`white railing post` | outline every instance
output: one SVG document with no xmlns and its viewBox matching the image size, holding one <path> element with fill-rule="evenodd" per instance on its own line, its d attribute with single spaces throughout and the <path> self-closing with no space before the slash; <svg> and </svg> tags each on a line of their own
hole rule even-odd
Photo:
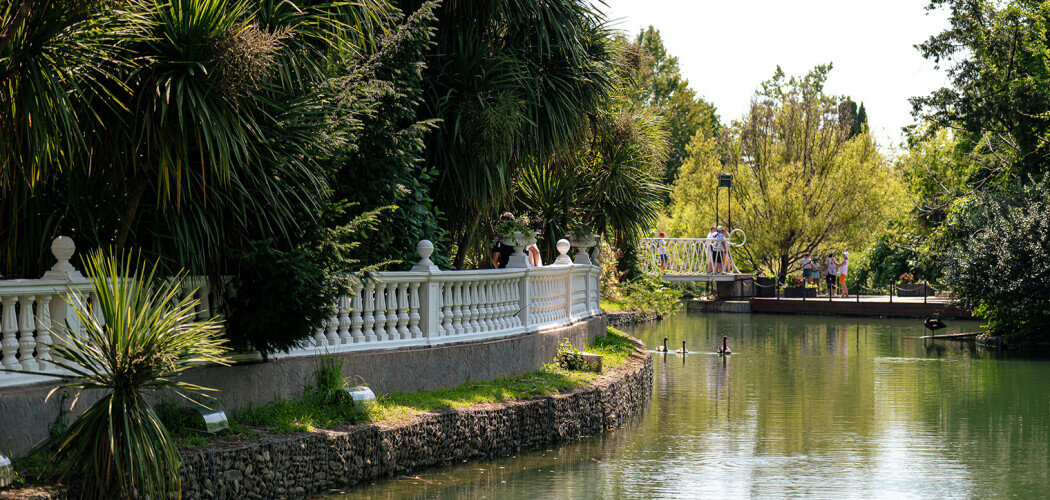
<svg viewBox="0 0 1050 500">
<path fill-rule="evenodd" d="M 442 289 L 441 282 L 433 279 L 434 275 L 441 272 L 430 258 L 434 250 L 433 244 L 428 240 L 421 240 L 416 247 L 417 252 L 420 256 L 420 260 L 411 270 L 415 272 L 427 273 L 427 278 L 419 288 L 418 298 L 419 302 L 418 306 L 419 312 L 418 328 L 421 332 L 422 337 L 427 339 L 428 344 L 441 335 L 442 326 L 439 320 L 443 317 L 442 310 Z M 450 311 L 447 320 L 451 321 Z"/>
<path fill-rule="evenodd" d="M 521 326 L 527 330 L 530 326 L 531 298 L 531 286 L 530 279 L 531 269 L 526 269 L 524 275 L 518 281 L 518 311 L 517 315 L 521 323 Z"/>
<path fill-rule="evenodd" d="M 0 317 L 0 333 L 2 333 L 2 340 L 0 340 L 0 352 L 2 352 L 2 359 L 0 359 L 0 365 L 7 369 L 21 369 L 21 366 L 16 355 L 18 351 L 19 345 L 17 338 L 18 324 L 16 313 L 16 305 L 18 297 L 14 295 L 5 295 L 0 298 L 0 306 L 2 306 L 2 317 Z"/>
<path fill-rule="evenodd" d="M 565 317 L 567 322 L 573 321 L 573 312 L 572 308 L 573 304 L 573 267 L 571 266 L 566 269 L 565 276 L 563 277 L 565 285 L 564 301 Z"/>
</svg>

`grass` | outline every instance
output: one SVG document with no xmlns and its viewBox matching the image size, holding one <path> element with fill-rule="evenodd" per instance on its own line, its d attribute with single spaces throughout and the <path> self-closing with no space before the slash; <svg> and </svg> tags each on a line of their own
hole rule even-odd
<svg viewBox="0 0 1050 500">
<path fill-rule="evenodd" d="M 601 299 L 599 305 L 601 310 L 606 311 L 619 311 L 631 309 L 623 303 L 619 302 L 608 301 L 604 299 Z"/>
<path fill-rule="evenodd" d="M 333 357 L 324 359 L 317 371 L 315 384 L 307 387 L 302 396 L 293 400 L 282 399 L 263 404 L 252 404 L 227 414 L 231 430 L 222 432 L 224 437 L 255 438 L 263 434 L 281 434 L 327 429 L 353 424 L 390 422 L 437 410 L 452 409 L 526 399 L 566 392 L 594 381 L 600 374 L 591 372 L 566 370 L 553 363 L 546 364 L 541 369 L 518 376 L 465 383 L 452 389 L 389 394 L 381 397 L 367 411 L 359 412 L 340 389 L 346 384 L 341 378 L 342 366 L 339 360 Z M 207 444 L 214 436 L 203 431 L 193 414 L 170 403 L 162 403 L 157 408 L 158 414 L 181 448 L 195 448 Z M 584 351 L 602 355 L 605 370 L 622 365 L 634 350 L 633 341 L 624 333 L 609 326 L 605 335 L 597 338 Z"/>
</svg>

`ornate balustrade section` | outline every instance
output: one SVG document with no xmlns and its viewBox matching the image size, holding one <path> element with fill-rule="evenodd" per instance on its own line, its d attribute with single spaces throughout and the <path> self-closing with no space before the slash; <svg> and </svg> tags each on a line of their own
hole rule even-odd
<svg viewBox="0 0 1050 500">
<path fill-rule="evenodd" d="M 599 314 L 599 265 L 573 263 L 567 256 L 568 241 L 559 242 L 560 257 L 555 265 L 533 268 L 456 271 L 441 271 L 430 261 L 433 245 L 424 239 L 416 248 L 422 259 L 410 272 L 377 272 L 371 278 L 354 281 L 351 294 L 339 298 L 330 315 L 301 348 L 274 357 L 300 356 L 373 349 L 387 349 L 504 337 L 567 325 Z M 50 349 L 66 335 L 75 335 L 83 331 L 78 315 L 70 307 L 82 307 L 97 321 L 103 321 L 91 283 L 68 262 L 75 249 L 72 240 L 60 236 L 51 247 L 58 262 L 42 279 L 20 280 L 0 280 L 0 364 L 4 369 L 37 372 L 52 370 Z M 213 289 L 210 281 L 202 276 L 184 279 L 185 294 L 200 299 L 198 318 L 209 318 L 221 311 L 223 294 Z M 37 375 L 0 372 L 0 387 L 40 382 L 48 379 Z"/>
<path fill-rule="evenodd" d="M 642 238 L 639 245 L 640 262 L 645 272 L 656 275 L 671 276 L 694 276 L 720 274 L 740 274 L 733 257 L 733 248 L 743 246 L 747 238 L 740 229 L 734 229 L 731 234 L 740 233 L 744 240 L 740 243 L 734 243 L 727 239 L 711 238 Z M 661 258 L 662 251 L 666 255 L 666 259 Z"/>
</svg>

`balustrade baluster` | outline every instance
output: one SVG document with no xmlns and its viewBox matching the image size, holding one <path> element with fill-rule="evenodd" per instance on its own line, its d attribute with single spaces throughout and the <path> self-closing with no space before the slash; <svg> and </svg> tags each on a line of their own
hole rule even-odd
<svg viewBox="0 0 1050 500">
<path fill-rule="evenodd" d="M 484 281 L 482 287 L 482 303 L 484 308 L 483 315 L 486 331 L 494 331 L 498 329 L 494 320 L 495 314 L 495 310 L 493 306 L 494 293 L 492 281 Z"/>
<path fill-rule="evenodd" d="M 466 331 L 466 325 L 463 324 L 464 317 L 463 300 L 463 294 L 462 292 L 463 282 L 455 282 L 453 287 L 454 291 L 453 296 L 453 323 L 456 335 L 463 335 Z"/>
<path fill-rule="evenodd" d="M 408 297 L 408 283 L 402 282 L 397 287 L 398 299 L 397 330 L 401 339 L 408 339 L 413 338 L 408 328 L 409 316 L 408 312 L 409 308 Z"/>
<path fill-rule="evenodd" d="M 471 299 L 470 303 L 471 307 L 471 324 L 475 333 L 483 331 L 484 327 L 482 313 L 482 309 L 480 306 L 481 299 L 480 294 L 480 282 L 472 282 L 470 287 L 471 293 Z"/>
<path fill-rule="evenodd" d="M 398 283 L 389 283 L 387 286 L 387 323 L 386 330 L 390 340 L 397 340 L 401 339 L 398 327 L 398 296 L 397 291 L 398 287 Z"/>
<path fill-rule="evenodd" d="M 326 323 L 326 334 L 327 345 L 332 346 L 336 346 L 340 344 L 340 340 L 338 334 L 339 323 L 338 312 L 338 298 L 337 303 Z"/>
<path fill-rule="evenodd" d="M 409 326 L 409 334 L 411 338 L 416 339 L 422 338 L 422 332 L 419 327 L 419 323 L 421 319 L 419 312 L 420 307 L 419 292 L 420 283 L 413 281 L 410 285 L 410 310 L 408 322 Z M 433 312 L 440 313 L 440 309 Z M 440 324 L 440 317 L 437 323 Z"/>
<path fill-rule="evenodd" d="M 0 340 L 0 352 L 2 352 L 2 359 L 0 362 L 4 368 L 11 369 L 21 369 L 21 366 L 16 355 L 19 347 L 17 338 L 18 326 L 16 311 L 17 296 L 4 296 L 0 298 L 0 305 L 2 305 L 2 316 L 0 316 L 0 332 L 2 332 L 2 340 Z"/>
<path fill-rule="evenodd" d="M 474 316 L 476 309 L 472 307 L 473 297 L 472 291 L 473 283 L 469 282 L 463 283 L 463 312 L 464 316 L 462 321 L 464 326 L 465 333 L 472 333 L 477 331 L 477 324 Z"/>
<path fill-rule="evenodd" d="M 211 288 L 208 279 L 203 277 L 200 281 L 199 292 L 200 301 L 199 306 L 199 312 L 197 316 L 199 320 L 205 320 L 212 317 L 211 310 L 210 292 Z"/>
<path fill-rule="evenodd" d="M 349 332 L 351 322 L 349 315 L 350 304 L 351 300 L 349 296 L 345 295 L 340 295 L 338 302 L 338 344 L 349 344 L 353 342 L 353 340 Z"/>
<path fill-rule="evenodd" d="M 33 304 L 35 300 L 35 296 L 31 295 L 19 296 L 19 328 L 20 334 L 19 338 L 20 362 L 23 370 L 38 370 L 38 365 L 34 357 L 36 342 L 34 335 L 36 327 L 34 319 Z"/>
<path fill-rule="evenodd" d="M 441 337 L 450 334 L 446 326 L 446 322 L 451 320 L 450 313 L 446 299 L 446 283 L 438 282 L 437 287 L 438 300 L 435 312 L 437 314 L 436 327 L 436 331 L 429 333 L 428 337 L 432 339 Z"/>
<path fill-rule="evenodd" d="M 312 339 L 313 346 L 318 347 L 323 347 L 327 345 L 328 341 L 325 335 L 325 327 L 328 321 L 326 319 L 323 324 L 315 329 L 315 332 Z"/>
<path fill-rule="evenodd" d="M 453 287 L 451 282 L 443 282 L 442 287 L 443 292 L 442 299 L 443 322 L 442 332 L 442 336 L 448 336 L 455 335 L 456 331 L 453 323 L 454 315 L 452 304 L 453 304 Z"/>
<path fill-rule="evenodd" d="M 363 286 L 358 280 L 354 280 L 353 287 L 353 292 L 351 318 L 351 337 L 353 343 L 362 343 L 365 339 L 362 329 L 364 321 L 362 317 L 363 304 L 362 297 Z"/>
<path fill-rule="evenodd" d="M 376 282 L 376 338 L 380 341 L 391 339 L 386 334 L 386 283 L 382 282 Z"/>
<path fill-rule="evenodd" d="M 376 320 L 374 315 L 375 301 L 374 293 L 375 287 L 374 282 L 370 280 L 364 287 L 364 293 L 362 297 L 363 307 L 363 333 L 366 342 L 375 342 L 377 338 L 374 328 Z"/>
<path fill-rule="evenodd" d="M 50 368 L 52 359 L 50 353 L 52 340 L 50 334 L 52 324 L 51 320 L 50 303 L 52 299 L 52 295 L 39 295 L 36 299 L 36 325 L 37 333 L 36 338 L 37 342 L 36 347 L 37 354 L 36 357 L 39 370 L 43 371 Z"/>
</svg>

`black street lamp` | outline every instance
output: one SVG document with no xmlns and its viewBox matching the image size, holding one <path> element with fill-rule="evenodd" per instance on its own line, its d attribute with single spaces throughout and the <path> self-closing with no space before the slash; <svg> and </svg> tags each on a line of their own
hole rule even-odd
<svg viewBox="0 0 1050 500">
<path fill-rule="evenodd" d="M 732 230 L 731 205 L 731 191 L 733 178 L 732 174 L 726 173 L 720 173 L 718 176 L 718 183 L 716 189 L 716 216 L 715 225 L 718 225 L 719 215 L 719 188 L 727 188 L 728 217 L 727 230 Z"/>
</svg>

